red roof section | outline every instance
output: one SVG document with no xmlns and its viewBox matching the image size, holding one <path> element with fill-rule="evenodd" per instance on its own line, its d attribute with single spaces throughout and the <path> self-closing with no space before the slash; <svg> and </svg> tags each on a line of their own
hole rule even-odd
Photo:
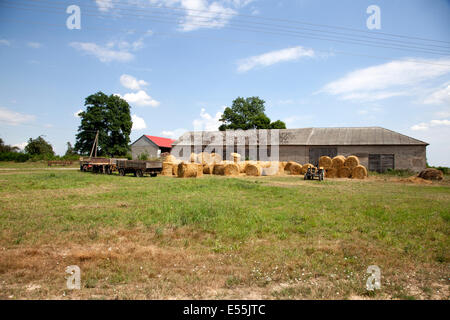
<svg viewBox="0 0 450 320">
<path fill-rule="evenodd" d="M 177 140 L 169 139 L 170 138 L 155 137 L 157 136 L 144 135 L 153 142 L 160 147 L 169 148 L 173 147 L 172 146 L 172 142 L 173 143 Z"/>
</svg>

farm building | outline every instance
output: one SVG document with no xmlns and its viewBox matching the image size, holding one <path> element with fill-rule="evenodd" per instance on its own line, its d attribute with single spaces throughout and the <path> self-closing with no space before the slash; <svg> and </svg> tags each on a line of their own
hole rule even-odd
<svg viewBox="0 0 450 320">
<path fill-rule="evenodd" d="M 172 144 L 176 140 L 171 139 L 153 136 L 148 135 L 144 135 L 131 144 L 131 148 L 132 158 L 136 159 L 142 154 L 148 154 L 148 158 L 153 158 L 158 157 L 162 153 L 166 152 L 170 152 L 172 148 Z"/>
<path fill-rule="evenodd" d="M 415 171 L 420 171 L 426 167 L 426 149 L 427 143 L 399 133 L 380 127 L 350 127 L 346 128 L 309 128 L 274 130 L 249 130 L 256 133 L 257 139 L 252 139 L 236 137 L 226 137 L 226 132 L 187 132 L 174 143 L 172 153 L 184 157 L 182 153 L 199 152 L 205 151 L 220 153 L 224 159 L 229 159 L 232 152 L 240 153 L 242 159 L 259 160 L 262 153 L 277 158 L 273 152 L 277 152 L 279 161 L 295 161 L 302 164 L 309 163 L 317 165 L 319 157 L 325 155 L 332 157 L 339 155 L 355 155 L 359 157 L 361 163 L 371 171 L 381 172 L 390 169 L 409 169 Z M 278 132 L 278 147 L 271 146 L 271 131 Z M 240 131 L 240 136 L 246 136 L 248 131 Z M 220 147 L 221 141 L 224 147 Z"/>
</svg>

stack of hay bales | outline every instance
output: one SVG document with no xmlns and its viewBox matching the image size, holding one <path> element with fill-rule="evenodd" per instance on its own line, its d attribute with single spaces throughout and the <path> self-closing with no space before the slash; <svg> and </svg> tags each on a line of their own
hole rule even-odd
<svg viewBox="0 0 450 320">
<path fill-rule="evenodd" d="M 161 174 L 164 176 L 173 176 L 173 175 L 177 176 L 178 166 L 178 165 L 180 162 L 181 161 L 177 160 L 175 156 L 169 154 L 163 159 L 162 170 Z"/>
<path fill-rule="evenodd" d="M 325 176 L 328 178 L 350 178 L 363 179 L 368 176 L 366 168 L 360 164 L 358 157 L 352 155 L 346 158 L 342 155 L 339 155 L 331 159 L 331 158 L 327 156 L 323 156 L 319 158 L 319 167 L 325 168 Z"/>
<path fill-rule="evenodd" d="M 173 174 L 173 168 L 174 164 L 171 162 L 163 162 L 162 165 L 162 170 L 161 174 L 164 176 L 172 176 Z"/>
</svg>

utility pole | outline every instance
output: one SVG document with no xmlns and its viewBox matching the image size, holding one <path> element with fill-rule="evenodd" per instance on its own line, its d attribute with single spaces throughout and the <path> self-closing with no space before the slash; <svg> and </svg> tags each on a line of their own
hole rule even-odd
<svg viewBox="0 0 450 320">
<path fill-rule="evenodd" d="M 97 157 L 97 151 L 98 143 L 98 139 L 99 131 L 97 130 L 93 145 L 90 153 L 90 157 L 92 157 L 92 155 L 94 152 L 95 149 L 95 153 L 94 157 Z"/>
</svg>

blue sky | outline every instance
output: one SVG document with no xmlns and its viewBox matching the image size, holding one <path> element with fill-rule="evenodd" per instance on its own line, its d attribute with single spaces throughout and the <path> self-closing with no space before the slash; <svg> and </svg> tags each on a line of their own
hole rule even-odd
<svg viewBox="0 0 450 320">
<path fill-rule="evenodd" d="M 329 0 L 268 1 L 260 0 L 100 0 L 96 1 L 16 0 L 0 0 L 0 137 L 9 144 L 22 145 L 31 137 L 45 135 L 59 155 L 65 153 L 67 141 L 74 142 L 79 120 L 75 113 L 83 109 L 84 98 L 98 91 L 122 96 L 131 104 L 134 124 L 131 140 L 147 134 L 176 138 L 186 130 L 200 129 L 215 130 L 221 113 L 238 96 L 258 96 L 266 101 L 266 112 L 272 120 L 282 119 L 289 127 L 382 126 L 430 143 L 428 150 L 429 164 L 450 166 L 450 1 L 400 0 L 379 1 Z M 66 26 L 66 8 L 73 4 L 81 8 L 81 30 L 69 30 Z M 378 5 L 381 13 L 381 29 L 368 30 L 366 21 L 370 15 L 365 10 L 371 5 Z"/>
</svg>

